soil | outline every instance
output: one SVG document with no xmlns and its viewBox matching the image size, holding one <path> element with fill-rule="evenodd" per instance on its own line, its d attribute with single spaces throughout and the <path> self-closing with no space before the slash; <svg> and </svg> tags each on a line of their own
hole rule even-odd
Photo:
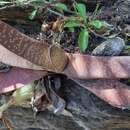
<svg viewBox="0 0 130 130">
<path fill-rule="evenodd" d="M 60 115 L 56 115 L 49 109 L 43 112 L 39 112 L 35 120 L 31 108 L 23 107 L 14 107 L 8 110 L 7 114 L 13 125 L 15 130 L 100 130 L 130 130 L 130 110 L 123 110 L 115 108 L 102 101 L 88 91 L 78 85 L 72 81 L 68 79 L 64 79 L 62 82 L 62 86 L 61 90 L 63 97 L 67 103 L 65 112 Z M 79 29 L 76 29 L 74 33 L 66 29 L 61 32 L 56 30 L 52 30 L 52 23 L 58 19 L 58 16 L 48 13 L 41 13 L 40 18 L 33 21 L 29 21 L 23 20 L 25 21 L 8 20 L 8 23 L 12 25 L 22 32 L 38 40 L 45 40 L 51 44 L 56 42 L 61 45 L 64 50 L 68 52 L 80 52 L 77 41 L 79 32 Z M 130 0 L 117 0 L 108 4 L 106 3 L 101 5 L 101 13 L 97 16 L 102 20 L 106 20 L 110 24 L 114 26 L 114 30 L 110 33 L 121 37 L 126 41 L 126 45 L 130 45 Z M 85 53 L 86 54 L 91 54 L 94 48 L 101 44 L 105 40 L 99 32 L 99 36 L 92 32 L 90 35 L 89 42 L 89 46 Z M 91 16 L 97 4 L 93 4 L 93 6 L 88 7 L 89 15 Z M 130 55 L 130 51 L 128 47 L 119 55 Z M 47 31 L 41 31 L 44 29 L 41 29 L 43 25 L 49 25 Z M 6 130 L 6 128 L 0 123 L 0 130 Z M 128 81 L 122 81 L 124 82 L 129 84 Z"/>
</svg>

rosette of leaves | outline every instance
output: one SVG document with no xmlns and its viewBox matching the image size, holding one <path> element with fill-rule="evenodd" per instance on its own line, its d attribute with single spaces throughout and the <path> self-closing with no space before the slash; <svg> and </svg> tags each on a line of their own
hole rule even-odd
<svg viewBox="0 0 130 130">
<path fill-rule="evenodd" d="M 105 21 L 98 20 L 94 18 L 90 20 L 87 16 L 87 12 L 86 5 L 82 3 L 75 3 L 74 6 L 75 14 L 77 15 L 68 17 L 65 20 L 64 27 L 67 28 L 71 29 L 71 30 L 78 27 L 79 29 L 80 27 L 80 31 L 78 39 L 78 44 L 81 51 L 81 52 L 85 52 L 86 48 L 87 49 L 89 42 L 89 38 L 90 34 L 89 33 L 89 29 L 92 28 L 101 29 L 102 27 L 106 27 L 106 25 L 107 25 Z"/>
</svg>

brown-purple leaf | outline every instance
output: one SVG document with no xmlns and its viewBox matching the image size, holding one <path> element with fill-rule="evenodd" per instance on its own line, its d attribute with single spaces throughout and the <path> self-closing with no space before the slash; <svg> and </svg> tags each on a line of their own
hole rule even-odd
<svg viewBox="0 0 130 130">
<path fill-rule="evenodd" d="M 0 93 L 5 93 L 11 91 L 12 91 L 25 85 L 28 83 L 30 83 L 30 82 L 38 79 L 42 77 L 43 76 L 47 75 L 47 72 L 45 71 L 36 71 L 27 69 L 15 68 L 16 67 L 12 68 L 8 73 L 0 73 Z"/>
<path fill-rule="evenodd" d="M 0 46 L 0 62 L 2 62 L 9 65 L 18 67 L 23 68 L 31 69 L 38 70 L 42 70 L 42 67 L 38 66 L 23 58 L 15 54 L 7 49 L 1 45 Z"/>
<path fill-rule="evenodd" d="M 116 80 L 107 80 L 103 79 L 97 80 L 89 80 L 91 81 L 86 80 L 72 79 L 76 82 L 81 86 L 93 93 L 98 97 L 100 98 L 109 104 L 115 107 L 122 108 L 130 104 L 130 87 Z"/>
</svg>

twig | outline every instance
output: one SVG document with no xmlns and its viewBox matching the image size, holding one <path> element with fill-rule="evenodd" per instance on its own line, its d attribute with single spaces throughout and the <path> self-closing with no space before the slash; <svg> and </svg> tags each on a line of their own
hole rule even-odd
<svg viewBox="0 0 130 130">
<path fill-rule="evenodd" d="M 60 13 L 59 13 L 48 8 L 47 9 L 48 11 L 54 14 L 63 18 L 66 17 Z"/>
<path fill-rule="evenodd" d="M 96 33 L 96 32 L 90 29 L 89 29 L 91 33 L 95 35 L 97 37 L 99 37 L 106 40 L 108 38 L 106 37 L 101 35 Z"/>
</svg>

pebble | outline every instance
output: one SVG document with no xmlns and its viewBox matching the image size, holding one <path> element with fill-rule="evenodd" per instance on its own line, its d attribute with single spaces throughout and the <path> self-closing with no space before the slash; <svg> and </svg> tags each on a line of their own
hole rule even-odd
<svg viewBox="0 0 130 130">
<path fill-rule="evenodd" d="M 123 50 L 125 46 L 125 42 L 122 38 L 118 37 L 113 38 L 109 39 L 102 43 L 98 46 L 92 51 L 92 55 L 99 56 L 116 56 L 120 55 L 120 54 Z"/>
</svg>

